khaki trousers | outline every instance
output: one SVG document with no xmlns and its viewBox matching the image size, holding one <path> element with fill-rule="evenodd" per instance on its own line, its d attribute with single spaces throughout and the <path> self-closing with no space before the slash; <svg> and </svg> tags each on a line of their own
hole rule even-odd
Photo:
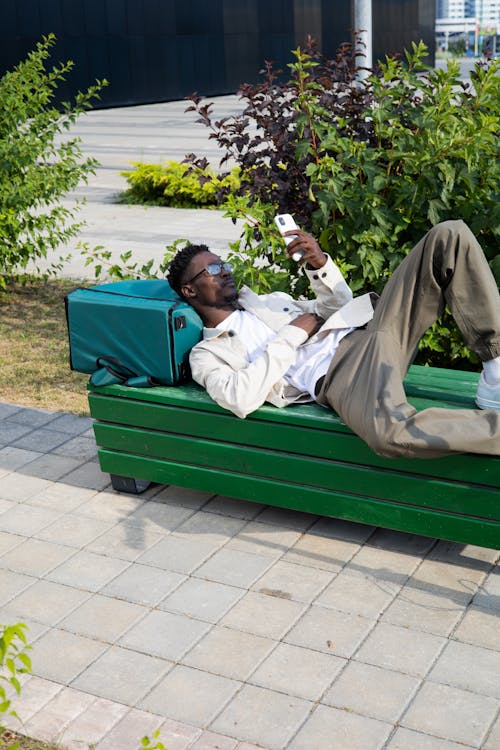
<svg viewBox="0 0 500 750">
<path fill-rule="evenodd" d="M 427 458 L 465 452 L 500 455 L 500 411 L 431 408 L 418 412 L 408 404 L 402 383 L 420 338 L 448 305 L 468 347 L 484 361 L 500 355 L 500 298 L 497 286 L 480 246 L 469 228 L 461 221 L 447 221 L 432 228 L 405 259 L 388 282 L 377 304 L 373 318 L 364 329 L 357 329 L 342 340 L 329 368 L 318 396 L 318 402 L 331 406 L 348 426 L 378 454 L 391 457 L 407 456 Z"/>
</svg>

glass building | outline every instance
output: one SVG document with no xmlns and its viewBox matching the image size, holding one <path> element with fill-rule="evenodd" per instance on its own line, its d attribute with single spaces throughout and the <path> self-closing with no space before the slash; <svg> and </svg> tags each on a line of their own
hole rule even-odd
<svg viewBox="0 0 500 750">
<path fill-rule="evenodd" d="M 257 81 L 265 59 L 272 60 L 282 69 L 292 60 L 291 50 L 302 44 L 308 33 L 317 39 L 324 55 L 333 56 L 339 44 L 352 38 L 352 0 L 0 0 L 0 74 L 13 66 L 29 52 L 44 33 L 54 32 L 57 38 L 54 60 L 73 60 L 75 65 L 66 90 L 60 94 L 65 98 L 86 87 L 97 78 L 107 78 L 111 83 L 103 93 L 101 107 L 179 99 L 195 91 L 207 95 L 235 92 L 241 83 Z M 373 0 L 373 57 L 375 61 L 388 54 L 401 52 L 415 41 L 424 40 L 430 49 L 429 62 L 434 60 L 434 42 L 435 0 Z"/>
</svg>

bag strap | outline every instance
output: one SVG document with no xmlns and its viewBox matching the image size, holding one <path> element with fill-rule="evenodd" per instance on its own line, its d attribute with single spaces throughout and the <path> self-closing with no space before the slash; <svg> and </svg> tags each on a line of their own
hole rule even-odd
<svg viewBox="0 0 500 750">
<path fill-rule="evenodd" d="M 118 384 L 130 387 L 153 387 L 161 384 L 154 378 L 146 375 L 141 375 L 133 371 L 117 358 L 112 356 L 97 358 L 96 362 L 98 369 L 90 376 L 90 383 L 94 386 L 101 386 Z"/>
</svg>

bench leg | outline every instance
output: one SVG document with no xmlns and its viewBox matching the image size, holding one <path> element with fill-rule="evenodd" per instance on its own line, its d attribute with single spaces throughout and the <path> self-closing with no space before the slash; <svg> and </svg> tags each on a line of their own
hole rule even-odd
<svg viewBox="0 0 500 750">
<path fill-rule="evenodd" d="M 124 492 L 134 494 L 140 494 L 146 490 L 151 484 L 148 480 L 144 480 L 121 476 L 121 475 L 110 474 L 110 477 L 113 489 L 119 492 Z"/>
</svg>

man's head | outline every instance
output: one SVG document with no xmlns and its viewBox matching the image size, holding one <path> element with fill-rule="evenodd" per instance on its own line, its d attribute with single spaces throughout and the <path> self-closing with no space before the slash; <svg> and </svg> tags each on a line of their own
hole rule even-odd
<svg viewBox="0 0 500 750">
<path fill-rule="evenodd" d="M 183 299 L 194 307 L 207 325 L 216 325 L 220 320 L 220 312 L 234 310 L 238 294 L 234 280 L 231 274 L 232 266 L 224 262 L 205 245 L 187 245 L 174 256 L 169 268 L 168 279 L 171 286 Z"/>
</svg>

